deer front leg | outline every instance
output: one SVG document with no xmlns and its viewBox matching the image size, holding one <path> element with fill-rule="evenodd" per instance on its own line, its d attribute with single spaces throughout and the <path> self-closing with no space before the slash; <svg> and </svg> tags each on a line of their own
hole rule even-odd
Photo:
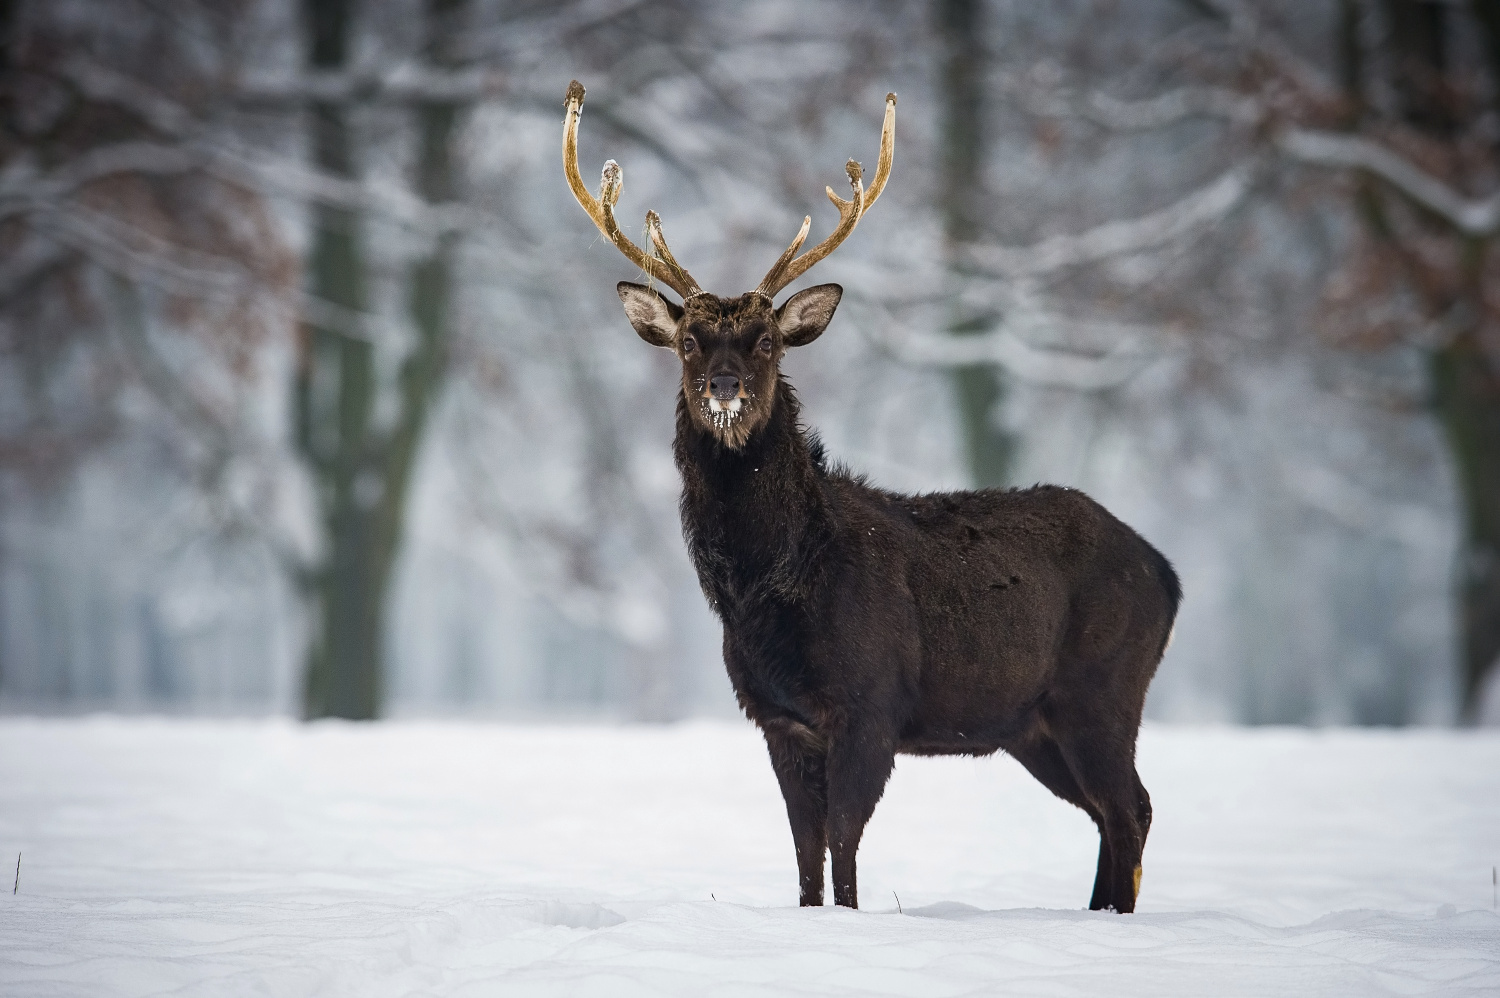
<svg viewBox="0 0 1500 998">
<path fill-rule="evenodd" d="M 894 764 L 894 740 L 854 725 L 831 741 L 827 758 L 828 794 L 828 831 L 835 904 L 852 908 L 858 908 L 856 855 L 863 831 L 881 796 Z"/>
<path fill-rule="evenodd" d="M 810 733 L 804 726 L 771 724 L 764 731 L 772 763 L 784 798 L 797 856 L 799 876 L 799 905 L 804 906 L 821 906 L 824 902 L 824 860 L 827 849 L 827 792 L 825 760 L 820 746 L 811 743 Z"/>
</svg>

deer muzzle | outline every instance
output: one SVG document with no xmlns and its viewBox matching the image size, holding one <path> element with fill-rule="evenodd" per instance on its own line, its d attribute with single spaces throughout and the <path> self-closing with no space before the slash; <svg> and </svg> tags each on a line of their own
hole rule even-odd
<svg viewBox="0 0 1500 998">
<path fill-rule="evenodd" d="M 741 380 L 737 375 L 726 373 L 714 375 L 710 378 L 709 387 L 712 398 L 724 402 L 738 398 L 741 393 L 742 385 Z"/>
</svg>

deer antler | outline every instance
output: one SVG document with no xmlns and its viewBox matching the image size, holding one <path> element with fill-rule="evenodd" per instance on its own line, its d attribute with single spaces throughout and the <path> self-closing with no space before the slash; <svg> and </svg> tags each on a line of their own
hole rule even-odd
<svg viewBox="0 0 1500 998">
<path fill-rule="evenodd" d="M 610 239 L 622 253 L 650 277 L 672 288 L 685 298 L 703 293 L 696 281 L 675 259 L 668 248 L 660 226 L 660 219 L 654 211 L 648 211 L 646 221 L 649 237 L 659 256 L 652 256 L 642 251 L 621 231 L 614 217 L 614 208 L 623 186 L 623 169 L 612 159 L 604 164 L 598 200 L 589 192 L 581 177 L 578 164 L 577 133 L 586 89 L 576 80 L 572 80 L 567 90 L 563 143 L 563 157 L 566 175 L 573 194 L 603 235 Z"/>
<path fill-rule="evenodd" d="M 839 198 L 830 187 L 825 188 L 827 195 L 839 212 L 841 221 L 826 239 L 800 256 L 796 256 L 809 231 L 811 218 L 806 216 L 796 237 L 762 280 L 755 292 L 770 298 L 832 252 L 852 232 L 865 211 L 874 204 L 882 192 L 890 174 L 893 159 L 896 94 L 890 92 L 886 98 L 886 105 L 877 170 L 870 189 L 866 192 L 862 186 L 862 167 L 852 159 L 845 164 L 853 195 L 849 201 Z"/>
</svg>

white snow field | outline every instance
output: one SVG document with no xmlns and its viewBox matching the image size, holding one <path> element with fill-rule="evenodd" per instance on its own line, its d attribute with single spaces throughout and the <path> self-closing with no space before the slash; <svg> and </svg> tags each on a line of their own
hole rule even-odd
<svg viewBox="0 0 1500 998">
<path fill-rule="evenodd" d="M 1087 913 L 1097 838 L 1084 815 L 1050 796 L 1010 759 L 902 759 L 859 852 L 862 911 L 796 908 L 794 857 L 782 806 L 759 735 L 746 724 L 700 722 L 664 727 L 224 722 L 97 718 L 0 721 L 0 843 L 7 887 L 20 850 L 19 892 L 0 898 L 0 995 L 71 995 L 586 995 L 1500 995 L 1500 915 L 1493 909 L 1491 867 L 1500 861 L 1500 732 L 1146 728 L 1138 766 L 1156 805 L 1138 914 Z"/>
</svg>

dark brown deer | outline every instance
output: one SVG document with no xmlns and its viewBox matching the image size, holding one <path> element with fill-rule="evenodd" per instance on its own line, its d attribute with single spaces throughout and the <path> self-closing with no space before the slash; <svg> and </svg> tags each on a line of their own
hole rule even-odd
<svg viewBox="0 0 1500 998">
<path fill-rule="evenodd" d="M 835 903 L 857 908 L 855 851 L 899 754 L 983 756 L 1004 748 L 1056 795 L 1084 810 L 1100 829 L 1101 845 L 1090 908 L 1131 912 L 1136 902 L 1152 805 L 1133 764 L 1146 689 L 1168 642 L 1180 597 L 1179 581 L 1167 560 L 1136 533 L 1078 490 L 1050 486 L 909 496 L 882 490 L 825 461 L 820 441 L 800 426 L 798 399 L 778 368 L 785 349 L 813 342 L 831 321 L 843 289 L 832 283 L 804 289 L 775 308 L 772 297 L 843 242 L 885 187 L 893 159 L 895 94 L 887 97 L 878 169 L 867 192 L 859 164 L 849 161 L 850 199 L 828 192 L 841 217 L 830 237 L 799 256 L 811 219 L 755 290 L 731 299 L 705 292 L 671 255 L 655 212 L 646 213 L 651 255 L 624 236 L 613 215 L 623 179 L 617 163 L 606 162 L 597 199 L 579 177 L 576 139 L 585 91 L 575 80 L 567 90 L 563 158 L 571 190 L 601 231 L 647 276 L 683 296 L 679 305 L 646 286 L 622 281 L 617 289 L 632 327 L 649 344 L 675 351 L 682 364 L 674 453 L 683 481 L 681 514 L 687 545 L 709 604 L 722 621 L 725 664 L 741 707 L 763 732 L 785 801 L 797 855 L 802 906 L 823 904 L 825 852 L 831 851 Z"/>
</svg>

